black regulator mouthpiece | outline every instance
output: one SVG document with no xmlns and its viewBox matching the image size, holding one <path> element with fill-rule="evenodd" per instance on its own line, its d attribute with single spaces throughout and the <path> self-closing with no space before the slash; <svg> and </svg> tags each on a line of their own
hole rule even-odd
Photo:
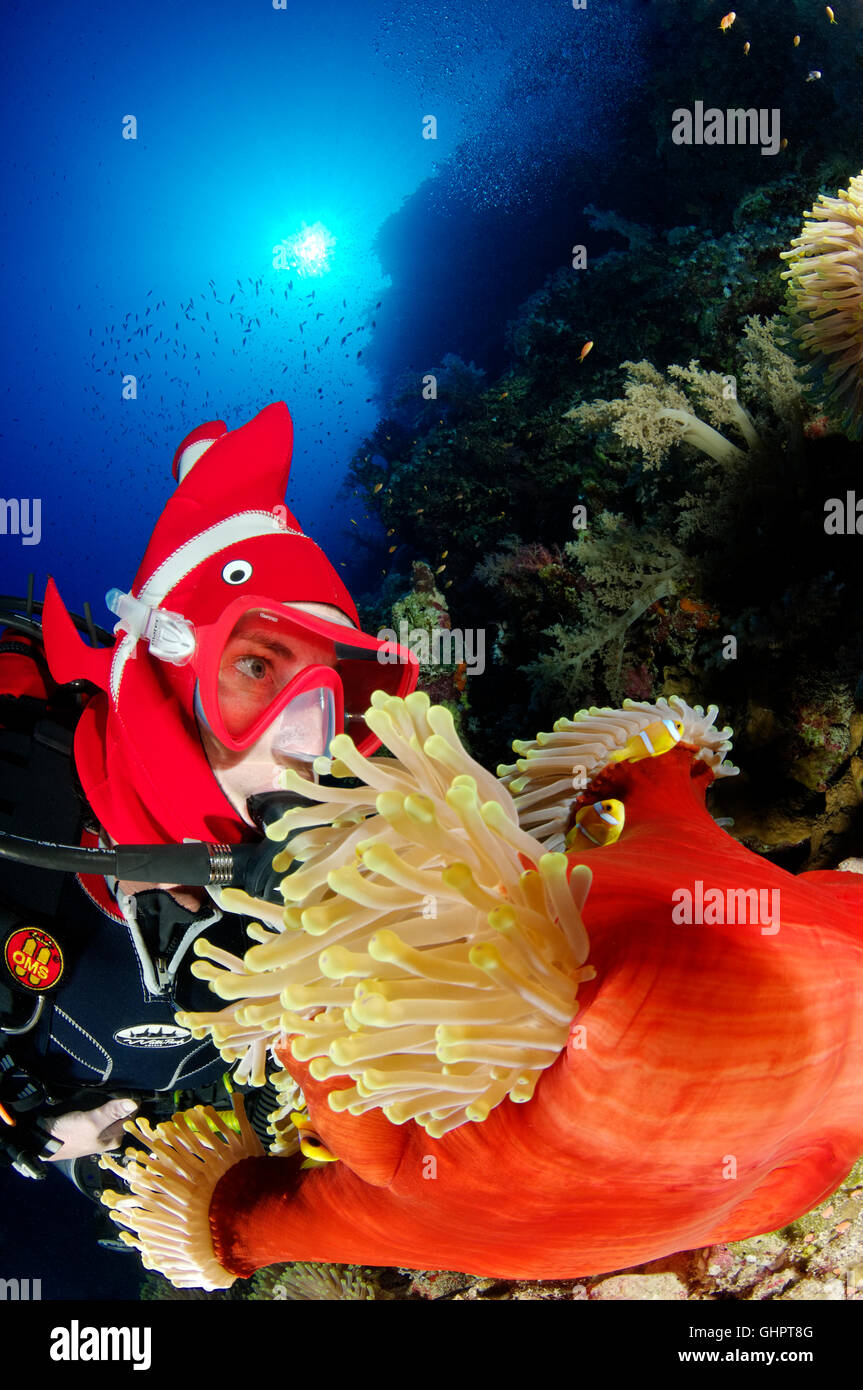
<svg viewBox="0 0 863 1390">
<path fill-rule="evenodd" d="M 248 798 L 249 814 L 264 838 L 252 845 L 208 845 L 198 841 L 189 845 L 115 845 L 110 849 L 84 849 L 70 845 L 56 845 L 40 840 L 24 840 L 18 835 L 0 834 L 0 859 L 13 859 L 40 869 L 56 869 L 66 873 L 89 873 L 112 874 L 114 878 L 126 878 L 133 883 L 179 883 L 194 887 L 242 888 L 253 898 L 265 898 L 269 902 L 282 902 L 278 887 L 283 875 L 272 870 L 272 859 L 279 851 L 279 842 L 266 838 L 265 829 L 293 806 L 312 805 L 307 798 L 288 791 L 270 791 Z"/>
<path fill-rule="evenodd" d="M 253 845 L 241 845 L 233 847 L 234 869 L 235 877 L 231 886 L 242 887 L 250 896 L 274 903 L 284 903 L 278 888 L 285 871 L 274 871 L 273 860 L 285 847 L 287 840 L 280 842 L 266 837 L 266 828 L 282 817 L 285 812 L 297 806 L 313 804 L 301 795 L 285 791 L 255 794 L 247 799 L 247 811 L 264 838 L 260 843 Z"/>
<path fill-rule="evenodd" d="M 284 791 L 275 791 L 251 796 L 247 803 L 249 814 L 264 839 L 253 844 L 212 844 L 197 842 L 185 844 L 116 846 L 106 849 L 92 849 L 31 840 L 0 832 L 0 859 L 9 859 L 38 867 L 73 873 L 110 875 L 119 880 L 152 883 L 174 883 L 188 886 L 235 887 L 274 903 L 282 903 L 278 885 L 284 875 L 273 870 L 271 861 L 285 845 L 267 838 L 265 830 L 292 807 L 313 804 L 300 794 Z"/>
</svg>

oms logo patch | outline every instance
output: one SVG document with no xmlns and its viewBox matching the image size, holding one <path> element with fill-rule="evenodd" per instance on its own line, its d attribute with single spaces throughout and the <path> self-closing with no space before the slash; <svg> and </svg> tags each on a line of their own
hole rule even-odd
<svg viewBox="0 0 863 1390">
<path fill-rule="evenodd" d="M 40 928 L 28 926 L 18 929 L 9 936 L 6 942 L 4 955 L 6 967 L 15 981 L 29 989 L 44 993 L 56 985 L 63 973 L 63 956 L 60 947 L 52 936 Z"/>
<path fill-rule="evenodd" d="M 191 1030 L 176 1024 L 164 1023 L 146 1023 L 126 1027 L 114 1033 L 114 1040 L 128 1046 L 142 1048 L 168 1048 L 182 1045 L 192 1038 Z"/>
</svg>

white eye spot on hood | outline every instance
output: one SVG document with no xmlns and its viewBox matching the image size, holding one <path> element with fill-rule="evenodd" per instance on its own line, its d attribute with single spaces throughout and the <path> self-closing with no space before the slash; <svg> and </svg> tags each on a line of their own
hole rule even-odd
<svg viewBox="0 0 863 1390">
<path fill-rule="evenodd" d="M 230 560 L 222 569 L 222 580 L 232 586 L 238 586 L 247 582 L 252 576 L 253 568 L 250 562 L 242 559 Z"/>
</svg>

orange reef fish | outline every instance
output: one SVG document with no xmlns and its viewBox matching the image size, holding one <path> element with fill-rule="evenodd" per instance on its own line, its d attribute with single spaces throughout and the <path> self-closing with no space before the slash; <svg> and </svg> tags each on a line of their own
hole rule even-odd
<svg viewBox="0 0 863 1390">
<path fill-rule="evenodd" d="M 795 47 L 799 46 L 801 41 L 799 34 L 794 36 L 793 43 Z"/>
<path fill-rule="evenodd" d="M 837 23 L 833 9 L 829 5 L 825 7 L 825 12 L 827 16 L 830 23 L 833 24 Z"/>
<path fill-rule="evenodd" d="M 744 56 L 748 56 L 751 46 L 749 41 L 745 42 L 743 50 Z"/>
<path fill-rule="evenodd" d="M 733 25 L 736 19 L 736 12 L 732 11 L 726 14 L 720 21 L 719 28 L 724 32 L 730 29 Z"/>
<path fill-rule="evenodd" d="M 625 812 L 623 803 L 615 799 L 596 802 L 583 807 L 577 812 L 574 825 L 566 836 L 565 843 L 567 850 L 582 847 L 585 839 L 592 845 L 603 846 L 614 843 L 619 839 L 625 824 Z"/>
<path fill-rule="evenodd" d="M 695 617 L 709 619 L 712 615 L 709 606 L 696 600 L 684 596 L 680 601 L 679 606 L 681 611 L 690 614 L 697 615 Z"/>
<path fill-rule="evenodd" d="M 589 340 L 582 346 L 579 357 L 579 362 L 583 362 L 594 346 L 594 340 Z"/>
</svg>

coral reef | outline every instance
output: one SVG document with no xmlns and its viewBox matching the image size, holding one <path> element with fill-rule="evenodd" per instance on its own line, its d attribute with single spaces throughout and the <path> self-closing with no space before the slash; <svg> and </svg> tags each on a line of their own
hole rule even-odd
<svg viewBox="0 0 863 1390">
<path fill-rule="evenodd" d="M 374 1286 L 359 1269 L 345 1266 L 299 1262 L 269 1268 L 264 1271 L 258 1271 L 251 1281 L 251 1291 L 245 1296 L 256 1301 L 371 1301 L 377 1297 Z"/>
<path fill-rule="evenodd" d="M 522 668 L 543 692 L 543 700 L 562 700 L 571 707 L 587 690 L 608 690 L 611 700 L 642 693 L 632 688 L 633 664 L 625 675 L 624 654 L 632 639 L 632 630 L 650 609 L 676 591 L 677 580 L 683 577 L 687 559 L 671 542 L 658 535 L 631 527 L 624 517 L 605 512 L 598 517 L 594 526 L 564 548 L 581 580 L 577 626 L 555 625 L 544 633 L 552 639 L 553 647 Z"/>
<path fill-rule="evenodd" d="M 670 385 L 650 363 L 646 362 L 624 362 L 622 366 L 627 375 L 624 399 L 609 402 L 600 401 L 574 407 L 563 417 L 573 420 L 582 431 L 599 434 L 610 429 L 626 451 L 635 451 L 647 468 L 658 468 L 666 459 L 674 444 L 684 441 L 720 464 L 731 465 L 744 459 L 744 451 L 721 434 L 715 426 L 733 425 L 742 436 L 749 450 L 759 449 L 761 443 L 752 419 L 736 399 L 736 391 L 727 378 L 703 371 L 695 360 L 686 367 L 672 365 L 668 370 L 668 377 L 686 384 L 713 424 L 709 424 L 696 415 L 686 394 Z"/>
<path fill-rule="evenodd" d="M 693 699 L 708 680 L 738 728 L 752 776 L 729 809 L 746 824 L 750 843 L 783 855 L 804 845 L 810 867 L 824 864 L 830 847 L 852 855 L 863 833 L 857 803 L 831 809 L 836 786 L 847 778 L 851 748 L 815 780 L 804 803 L 779 742 L 749 744 L 752 709 L 769 709 L 783 731 L 797 728 L 788 693 L 803 666 L 830 683 L 845 708 L 863 670 L 863 637 L 855 621 L 852 547 L 824 536 L 825 496 L 844 497 L 859 477 L 859 454 L 835 433 L 808 389 L 781 311 L 785 296 L 780 255 L 798 227 L 807 180 L 786 170 L 778 179 L 746 191 L 732 215 L 733 229 L 715 237 L 696 225 L 658 232 L 647 242 L 622 220 L 616 228 L 629 248 L 597 257 L 583 273 L 556 272 L 526 304 L 509 331 L 513 368 L 472 397 L 472 415 L 456 425 L 429 404 L 413 432 L 387 418 L 354 463 L 354 482 L 395 539 L 402 579 L 386 582 L 384 624 L 407 586 L 403 571 L 410 558 L 437 557 L 435 577 L 455 627 L 485 629 L 495 678 L 470 681 L 471 706 L 459 726 L 479 758 L 492 763 L 529 719 L 553 717 L 560 704 L 677 695 Z M 596 347 L 584 365 L 578 361 L 581 344 L 597 335 Z M 612 231 L 615 215 L 590 213 Z M 832 179 L 834 166 L 825 162 L 818 173 Z"/>
<path fill-rule="evenodd" d="M 445 705 L 452 713 L 458 728 L 461 715 L 468 705 L 466 664 L 454 639 L 450 617 L 445 598 L 437 586 L 435 573 L 425 561 L 413 561 L 411 588 L 393 603 L 391 610 L 391 629 L 394 639 L 414 652 L 420 662 L 419 688 L 427 694 L 433 703 Z"/>
</svg>

